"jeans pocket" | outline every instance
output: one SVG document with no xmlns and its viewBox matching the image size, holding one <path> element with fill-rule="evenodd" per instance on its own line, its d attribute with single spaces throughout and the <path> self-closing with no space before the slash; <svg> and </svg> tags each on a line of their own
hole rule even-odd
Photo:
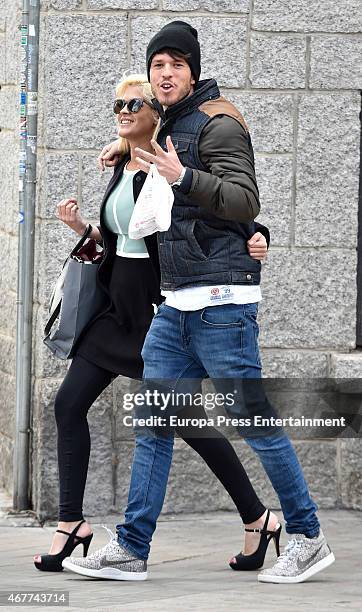
<svg viewBox="0 0 362 612">
<path fill-rule="evenodd" d="M 222 306 L 209 306 L 204 308 L 201 313 L 201 321 L 209 326 L 223 328 L 230 327 L 241 327 L 244 319 L 243 305 L 227 304 Z"/>
</svg>

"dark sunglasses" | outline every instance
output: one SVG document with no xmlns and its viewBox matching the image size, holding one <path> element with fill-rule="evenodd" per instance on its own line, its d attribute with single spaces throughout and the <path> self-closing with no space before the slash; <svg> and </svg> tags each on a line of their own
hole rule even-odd
<svg viewBox="0 0 362 612">
<path fill-rule="evenodd" d="M 127 107 L 130 113 L 138 113 L 145 103 L 151 108 L 154 109 L 154 106 L 148 101 L 141 98 L 135 98 L 128 101 L 121 99 L 116 99 L 114 102 L 113 110 L 115 114 L 119 114 L 123 108 Z"/>
</svg>

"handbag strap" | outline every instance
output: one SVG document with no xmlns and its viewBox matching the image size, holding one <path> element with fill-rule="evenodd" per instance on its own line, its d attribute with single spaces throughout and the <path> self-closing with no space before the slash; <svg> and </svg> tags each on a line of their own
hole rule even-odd
<svg viewBox="0 0 362 612">
<path fill-rule="evenodd" d="M 70 255 L 71 256 L 75 255 L 78 250 L 82 247 L 86 240 L 92 232 L 93 228 L 91 224 L 88 224 L 83 234 L 80 239 L 71 252 Z"/>
<path fill-rule="evenodd" d="M 49 335 L 52 327 L 58 316 L 60 312 L 61 304 L 62 300 L 60 300 L 49 319 L 44 329 L 44 333 L 46 337 L 47 336 Z"/>
</svg>

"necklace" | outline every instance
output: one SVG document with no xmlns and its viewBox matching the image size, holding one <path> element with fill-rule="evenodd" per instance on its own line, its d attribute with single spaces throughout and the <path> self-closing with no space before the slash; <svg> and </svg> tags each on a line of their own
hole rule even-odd
<svg viewBox="0 0 362 612">
<path fill-rule="evenodd" d="M 137 166 L 136 168 L 130 168 L 129 166 L 131 162 L 131 160 L 129 160 L 126 164 L 125 169 L 132 172 L 133 171 L 139 170 L 141 169 Z"/>
</svg>

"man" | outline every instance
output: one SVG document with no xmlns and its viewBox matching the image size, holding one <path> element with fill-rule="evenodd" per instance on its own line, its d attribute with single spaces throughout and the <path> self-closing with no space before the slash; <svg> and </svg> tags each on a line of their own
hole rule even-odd
<svg viewBox="0 0 362 612">
<path fill-rule="evenodd" d="M 210 377 L 215 380 L 230 379 L 237 385 L 244 379 L 260 380 L 261 370 L 257 340 L 257 305 L 260 300 L 260 263 L 248 257 L 246 247 L 252 224 L 259 211 L 259 203 L 251 141 L 245 122 L 236 108 L 221 96 L 215 80 L 200 81 L 200 50 L 196 30 L 184 22 L 176 21 L 165 26 L 150 42 L 147 49 L 147 70 L 162 118 L 154 155 L 138 149 L 140 167 L 147 170 L 152 162 L 173 187 L 175 197 L 170 230 L 159 235 L 159 252 L 162 292 L 166 299 L 155 316 L 143 348 L 144 376 L 146 380 L 162 379 L 172 381 Z M 280 499 L 290 541 L 275 565 L 259 574 L 258 579 L 265 582 L 290 583 L 301 582 L 333 563 L 334 557 L 319 526 L 315 505 L 311 498 L 293 447 L 283 432 L 274 429 L 270 434 L 252 437 L 245 436 L 247 442 L 258 455 Z M 137 435 L 129 498 L 124 523 L 117 526 L 118 538 L 86 560 L 66 559 L 63 567 L 90 576 L 105 576 L 104 567 L 109 567 L 108 577 L 112 577 L 112 564 L 123 564 L 125 579 L 145 579 L 149 546 L 163 502 L 172 454 L 172 437 L 155 437 L 152 446 Z M 268 408 L 267 400 L 260 402 L 260 409 Z M 114 153 L 113 149 L 103 159 L 111 159 Z"/>
</svg>

